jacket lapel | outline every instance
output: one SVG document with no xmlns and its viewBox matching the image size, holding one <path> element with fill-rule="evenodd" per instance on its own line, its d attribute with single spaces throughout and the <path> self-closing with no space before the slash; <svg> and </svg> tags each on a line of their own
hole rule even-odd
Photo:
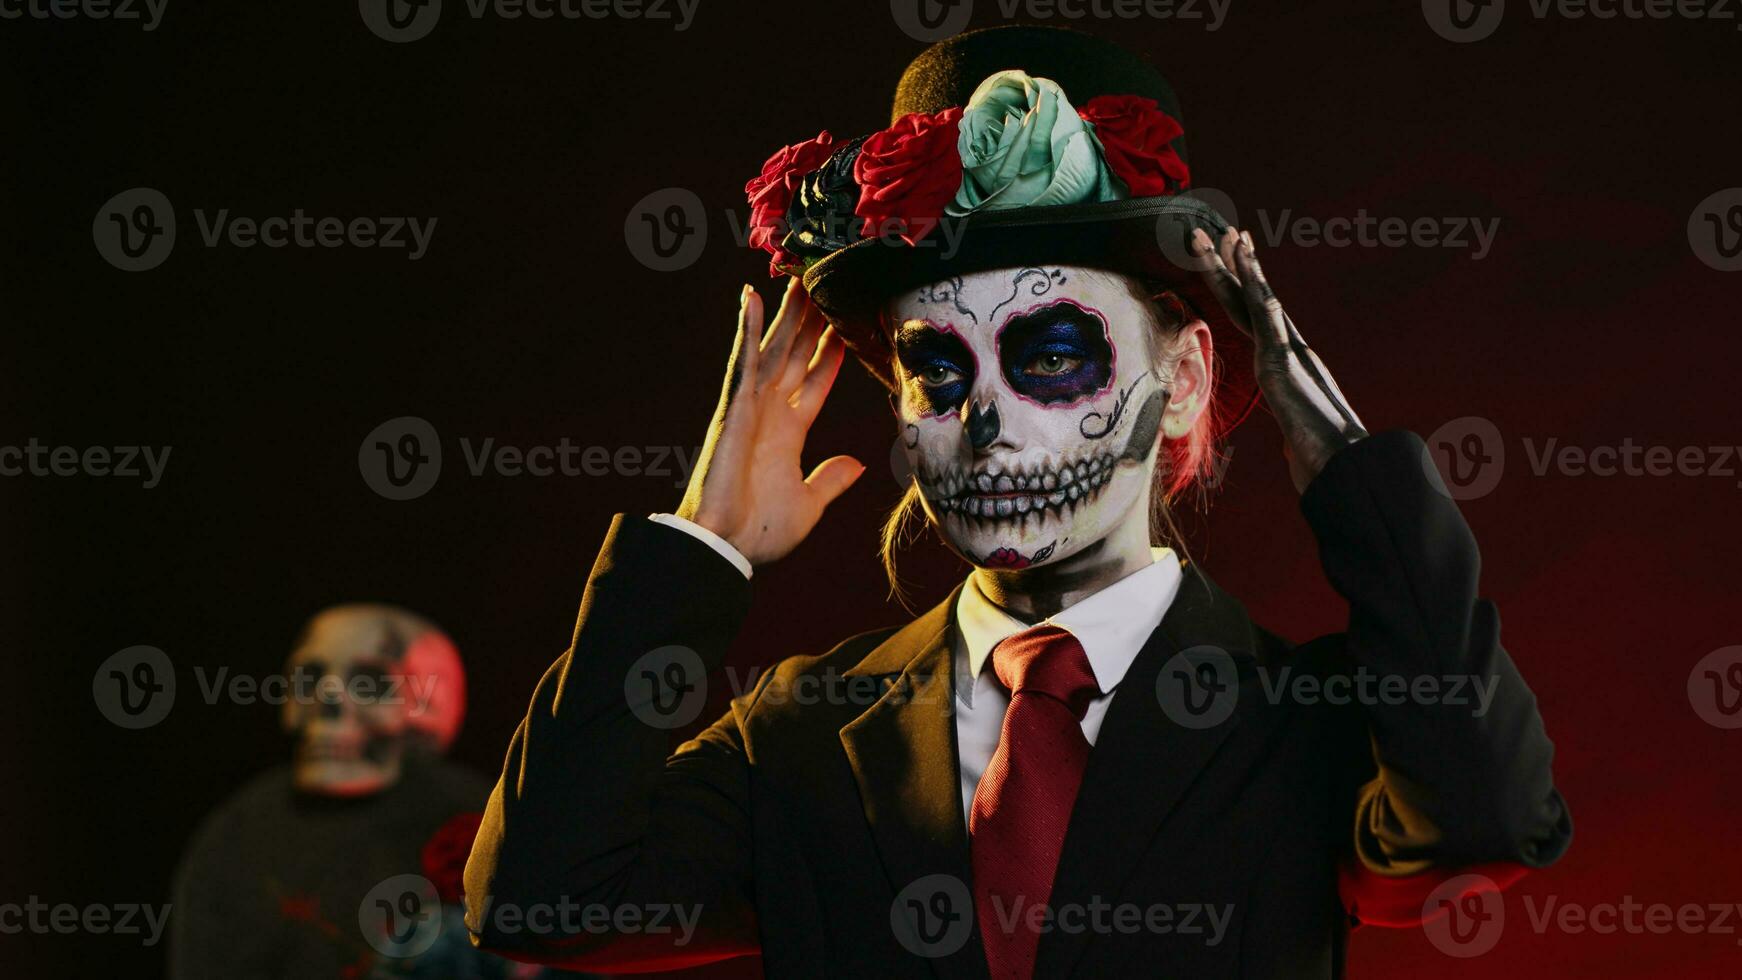
<svg viewBox="0 0 1742 980">
<path fill-rule="evenodd" d="M 945 601 L 889 638 L 847 673 L 847 677 L 879 677 L 887 683 L 887 691 L 868 710 L 841 729 L 839 735 L 860 790 L 864 810 L 889 882 L 897 894 L 924 877 L 946 874 L 962 887 L 952 888 L 947 908 L 973 924 L 970 850 L 961 805 L 959 767 L 954 724 L 953 613 L 959 587 Z M 929 960 L 938 976 L 953 980 L 979 980 L 989 975 L 976 927 L 957 949 Z M 955 946 L 947 940 L 938 949 Z"/>
<path fill-rule="evenodd" d="M 1163 709 L 1157 693 L 1158 680 L 1176 684 L 1179 678 L 1162 676 L 1175 654 L 1195 648 L 1213 648 L 1226 652 L 1235 664 L 1251 661 L 1254 644 L 1251 622 L 1238 602 L 1188 567 L 1175 600 L 1121 682 L 1091 752 L 1056 873 L 1051 902 L 1055 909 L 1071 905 L 1086 907 L 1094 898 L 1114 902 L 1137 863 L 1133 857 L 1148 849 L 1167 817 L 1180 803 L 1192 783 L 1238 725 L 1250 698 L 1238 697 L 1233 714 L 1221 723 L 1193 728 L 1176 723 Z M 1092 938 L 1090 930 L 1054 930 L 1041 936 L 1035 976 L 1067 976 Z"/>
</svg>

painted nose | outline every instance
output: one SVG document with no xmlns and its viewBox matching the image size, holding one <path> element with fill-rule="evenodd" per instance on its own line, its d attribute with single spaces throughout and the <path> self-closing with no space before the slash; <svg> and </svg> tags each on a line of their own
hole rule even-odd
<svg viewBox="0 0 1742 980">
<path fill-rule="evenodd" d="M 982 407 L 978 402 L 970 402 L 966 409 L 965 426 L 971 447 L 976 450 L 984 449 L 997 439 L 1000 433 L 1001 425 L 996 405 L 992 403 Z"/>
</svg>

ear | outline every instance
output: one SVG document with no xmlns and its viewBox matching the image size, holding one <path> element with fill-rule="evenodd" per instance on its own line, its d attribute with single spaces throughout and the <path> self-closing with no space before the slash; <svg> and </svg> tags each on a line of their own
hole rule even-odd
<svg viewBox="0 0 1742 980">
<path fill-rule="evenodd" d="M 1207 407 L 1211 396 L 1210 383 L 1214 353 L 1210 328 L 1200 319 L 1194 319 L 1179 330 L 1173 339 L 1173 346 L 1169 357 L 1172 361 L 1170 397 L 1163 415 L 1162 431 L 1165 439 L 1178 440 L 1190 433 Z"/>
</svg>

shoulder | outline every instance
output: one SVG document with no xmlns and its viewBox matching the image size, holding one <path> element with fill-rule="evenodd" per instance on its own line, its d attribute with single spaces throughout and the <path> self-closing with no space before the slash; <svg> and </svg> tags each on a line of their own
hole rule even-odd
<svg viewBox="0 0 1742 980">
<path fill-rule="evenodd" d="M 207 825 L 245 822 L 255 814 L 277 812 L 288 807 L 294 794 L 292 767 L 290 763 L 280 763 L 251 776 L 227 798 L 210 812 L 206 820 Z"/>
<path fill-rule="evenodd" d="M 788 657 L 770 666 L 749 693 L 752 705 L 768 696 L 771 688 L 776 696 L 786 689 L 816 681 L 840 678 L 844 684 L 848 679 L 847 675 L 864 662 L 868 656 L 901 630 L 898 625 L 867 631 L 848 637 L 821 654 Z"/>
<path fill-rule="evenodd" d="M 445 819 L 452 814 L 483 809 L 494 786 L 493 781 L 469 767 L 442 757 L 418 753 L 407 755 L 401 777 L 401 785 L 407 795 L 416 799 L 420 808 Z"/>
<path fill-rule="evenodd" d="M 184 849 L 182 859 L 184 866 L 215 859 L 224 860 L 248 848 L 250 835 L 256 835 L 259 828 L 273 825 L 273 821 L 289 809 L 292 792 L 291 770 L 289 764 L 279 764 L 255 775 L 198 820 Z"/>
<path fill-rule="evenodd" d="M 789 657 L 772 665 L 734 701 L 734 712 L 747 737 L 755 733 L 811 731 L 834 733 L 880 703 L 905 674 L 916 657 L 935 646 L 948 624 L 943 612 L 948 605 L 943 605 L 902 626 L 882 628 L 854 634 L 819 655 Z"/>
</svg>

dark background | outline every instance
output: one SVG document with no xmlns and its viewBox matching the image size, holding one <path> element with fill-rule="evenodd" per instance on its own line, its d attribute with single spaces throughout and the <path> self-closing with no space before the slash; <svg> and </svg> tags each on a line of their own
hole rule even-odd
<svg viewBox="0 0 1742 980">
<path fill-rule="evenodd" d="M 308 615 L 342 599 L 396 600 L 443 623 L 469 661 L 473 700 L 456 756 L 493 772 L 535 680 L 567 641 L 581 585 L 611 513 L 672 509 L 677 476 L 472 478 L 458 443 L 695 446 L 716 395 L 740 282 L 776 289 L 722 219 L 770 151 L 828 128 L 845 137 L 882 127 L 897 73 L 919 49 L 881 3 L 703 3 L 690 31 L 648 21 L 472 20 L 456 0 L 429 38 L 394 46 L 366 31 L 355 4 L 172 3 L 156 32 L 111 22 L 1 21 L 5 261 L 0 271 L 0 444 L 173 445 L 163 485 L 90 478 L 0 478 L 4 594 L 0 902 L 161 903 L 185 835 L 244 777 L 287 756 L 272 708 L 201 703 L 192 669 L 275 672 Z M 1494 37 L 1459 46 L 1434 35 L 1417 3 L 1234 3 L 1225 25 L 1146 19 L 1078 22 L 1152 56 L 1181 92 L 1198 184 L 1226 190 L 1248 214 L 1500 218 L 1492 254 L 1445 248 L 1267 248 L 1269 276 L 1370 427 L 1431 431 L 1462 415 L 1490 419 L 1504 437 L 1508 467 L 1495 492 L 1463 505 L 1485 552 L 1484 590 L 1504 611 L 1506 642 L 1539 696 L 1578 833 L 1566 859 L 1514 889 L 1500 947 L 1473 962 L 1445 957 L 1417 930 L 1359 932 L 1352 975 L 1720 976 L 1742 960 L 1735 935 L 1536 935 L 1517 896 L 1577 903 L 1742 901 L 1742 849 L 1735 847 L 1742 735 L 1701 722 L 1685 690 L 1695 661 L 1742 638 L 1737 583 L 1739 477 L 1535 476 L 1523 444 L 1716 446 L 1738 441 L 1736 277 L 1699 263 L 1686 236 L 1695 205 L 1738 179 L 1742 39 L 1735 20 L 1539 20 L 1518 0 Z M 733 662 L 758 666 L 906 616 L 885 600 L 874 531 L 898 490 L 884 462 L 892 435 L 880 392 L 850 364 L 810 441 L 813 457 L 854 452 L 872 468 L 793 557 L 756 575 L 757 605 Z M 1225 487 L 1192 526 L 1195 554 L 1262 622 L 1295 639 L 1339 628 L 1344 609 L 1323 581 L 1267 416 L 1238 431 Z M 192 209 L 265 217 L 301 208 L 313 215 L 438 217 L 430 254 L 411 263 L 403 250 L 202 248 Z M 95 665 L 135 643 L 165 649 L 184 688 L 173 715 L 155 728 L 127 732 L 104 721 L 90 697 Z M 124 274 L 98 257 L 90 224 L 105 200 L 135 185 L 164 191 L 182 223 L 176 252 L 156 271 Z M 407 414 L 430 420 L 448 458 L 437 487 L 415 502 L 386 501 L 359 476 L 358 445 L 378 423 Z M 625 248 L 624 220 L 641 197 L 666 186 L 692 189 L 709 209 L 711 239 L 697 263 L 678 273 L 651 272 Z M 0 965 L 55 976 L 152 976 L 162 954 L 121 936 L 0 936 Z M 927 605 L 962 572 L 927 542 L 908 560 Z M 1000 23 L 994 2 L 981 0 L 975 25 Z"/>
</svg>

